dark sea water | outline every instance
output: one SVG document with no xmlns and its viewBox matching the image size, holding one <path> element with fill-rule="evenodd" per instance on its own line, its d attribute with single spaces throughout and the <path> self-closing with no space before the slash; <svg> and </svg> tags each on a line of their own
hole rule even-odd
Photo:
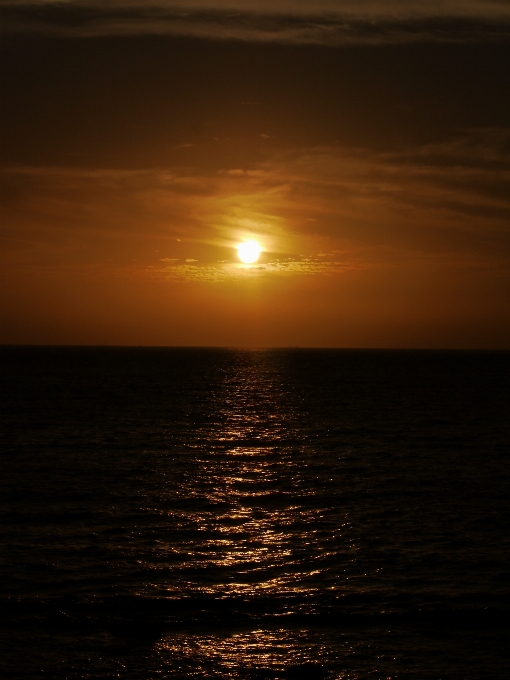
<svg viewBox="0 0 510 680">
<path fill-rule="evenodd" d="M 503 679 L 510 677 L 510 353 L 480 352 L 114 348 L 5 348 L 1 350 L 4 403 L 2 408 L 1 539 L 2 677 L 29 679 L 164 678 Z"/>
</svg>

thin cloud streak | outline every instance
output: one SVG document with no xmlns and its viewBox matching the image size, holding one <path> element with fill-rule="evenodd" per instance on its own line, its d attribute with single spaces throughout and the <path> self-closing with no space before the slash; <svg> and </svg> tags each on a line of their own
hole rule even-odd
<svg viewBox="0 0 510 680">
<path fill-rule="evenodd" d="M 308 0 L 280 0 L 276 3 L 272 0 L 155 0 L 148 1 L 138 0 L 109 0 L 108 6 L 114 8 L 145 8 L 149 11 L 158 9 L 176 12 L 186 15 L 193 11 L 217 11 L 259 14 L 292 16 L 326 15 L 339 15 L 365 17 L 401 17 L 448 16 L 464 16 L 487 17 L 508 16 L 510 12 L 508 0 L 428 0 L 424 2 L 415 2 L 408 0 L 387 0 L 383 3 L 378 0 L 316 0 L 312 3 Z M 105 6 L 100 0 L 1 0 L 0 5 L 7 7 L 84 7 L 95 8 Z"/>
<path fill-rule="evenodd" d="M 360 263 L 353 260 L 337 261 L 325 261 L 318 257 L 298 259 L 288 258 L 284 261 L 274 261 L 264 264 L 247 266 L 231 263 L 212 265 L 195 266 L 179 263 L 171 263 L 164 266 L 149 266 L 143 273 L 149 278 L 170 281 L 201 282 L 214 283 L 240 281 L 250 279 L 299 275 L 336 275 L 347 269 L 360 269 Z"/>
<path fill-rule="evenodd" d="M 504 2 L 457 2 L 453 1 L 421 3 L 397 2 L 378 3 L 368 2 L 319 2 L 315 3 L 287 2 L 278 3 L 214 1 L 209 2 L 167 3 L 112 2 L 107 4 L 95 2 L 5 2 L 1 6 L 3 32 L 8 34 L 31 33 L 65 37 L 75 37 L 147 35 L 164 35 L 207 39 L 335 46 L 358 44 L 401 44 L 432 41 L 469 43 L 508 39 L 510 35 L 510 7 Z"/>
</svg>

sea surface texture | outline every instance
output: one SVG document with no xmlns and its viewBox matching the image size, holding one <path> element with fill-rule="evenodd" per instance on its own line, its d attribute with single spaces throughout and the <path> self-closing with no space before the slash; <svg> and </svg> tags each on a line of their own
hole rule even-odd
<svg viewBox="0 0 510 680">
<path fill-rule="evenodd" d="M 2 677 L 72 679 L 126 678 L 155 680 L 168 678 L 327 679 L 506 679 L 510 676 L 510 353 L 280 349 L 270 350 L 131 348 L 5 348 L 1 348 L 4 403 L 2 409 L 1 540 Z"/>
</svg>

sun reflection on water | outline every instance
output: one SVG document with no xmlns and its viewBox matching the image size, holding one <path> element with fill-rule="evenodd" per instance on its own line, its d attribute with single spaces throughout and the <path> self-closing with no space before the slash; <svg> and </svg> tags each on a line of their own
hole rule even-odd
<svg viewBox="0 0 510 680">
<path fill-rule="evenodd" d="M 302 424 L 306 416 L 298 396 L 291 391 L 273 352 L 237 352 L 237 364 L 230 355 L 219 388 L 216 382 L 210 401 L 205 401 L 202 422 L 194 428 L 194 438 L 187 443 L 187 457 L 178 484 L 171 482 L 171 492 L 165 512 L 171 538 L 159 537 L 152 563 L 143 566 L 152 569 L 155 576 L 151 591 L 177 603 L 173 633 L 162 638 L 156 647 L 163 668 L 178 661 L 182 677 L 276 677 L 292 664 L 317 662 L 326 657 L 326 647 L 319 641 L 308 644 L 310 631 L 300 630 L 290 623 L 293 616 L 314 615 L 317 611 L 317 596 L 336 586 L 330 575 L 332 561 L 336 559 L 339 540 L 349 550 L 348 519 L 338 523 L 338 512 L 332 520 L 331 509 L 321 504 L 321 485 L 309 481 L 321 475 L 321 460 L 315 460 L 309 432 Z M 252 675 L 258 669 L 263 675 Z"/>
<path fill-rule="evenodd" d="M 187 635 L 168 636 L 159 641 L 156 650 L 162 666 L 173 666 L 177 657 L 185 677 L 257 678 L 267 680 L 282 677 L 282 673 L 290 668 L 303 668 L 303 675 L 292 677 L 314 678 L 319 677 L 318 671 L 329 659 L 327 646 L 319 639 L 314 641 L 312 661 L 309 636 L 306 631 L 290 631 L 285 629 L 261 630 L 211 635 L 197 635 L 190 639 Z M 188 665 L 193 669 L 191 676 L 187 674 Z M 306 674 L 307 664 L 313 663 Z M 315 675 L 310 671 L 317 669 Z"/>
<path fill-rule="evenodd" d="M 269 352 L 240 352 L 233 370 L 231 362 L 225 369 L 222 386 L 214 395 L 215 412 L 213 422 L 202 428 L 202 442 L 195 444 L 195 467 L 178 492 L 185 498 L 185 507 L 171 508 L 167 516 L 173 527 L 180 527 L 181 540 L 158 544 L 162 560 L 171 556 L 171 568 L 175 579 L 165 587 L 167 592 L 197 591 L 220 594 L 241 594 L 272 591 L 280 596 L 286 590 L 316 589 L 322 569 L 320 562 L 327 557 L 327 536 L 319 536 L 315 527 L 323 512 L 313 501 L 315 491 L 307 486 L 302 449 L 303 437 L 301 423 L 303 417 L 298 400 L 289 396 L 289 391 Z"/>
</svg>

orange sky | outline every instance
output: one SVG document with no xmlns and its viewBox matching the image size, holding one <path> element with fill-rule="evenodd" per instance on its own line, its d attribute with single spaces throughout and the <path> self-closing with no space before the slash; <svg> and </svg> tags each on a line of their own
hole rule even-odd
<svg viewBox="0 0 510 680">
<path fill-rule="evenodd" d="M 266 2 L 197 1 L 187 4 L 114 2 L 106 9 L 94 2 L 4 3 L 2 66 L 2 249 L 1 342 L 57 344 L 510 348 L 510 12 L 503 2 L 388 3 L 386 15 L 372 2 L 283 2 L 276 13 Z M 256 265 L 241 265 L 234 247 L 244 239 L 256 239 L 265 250 Z"/>
</svg>

